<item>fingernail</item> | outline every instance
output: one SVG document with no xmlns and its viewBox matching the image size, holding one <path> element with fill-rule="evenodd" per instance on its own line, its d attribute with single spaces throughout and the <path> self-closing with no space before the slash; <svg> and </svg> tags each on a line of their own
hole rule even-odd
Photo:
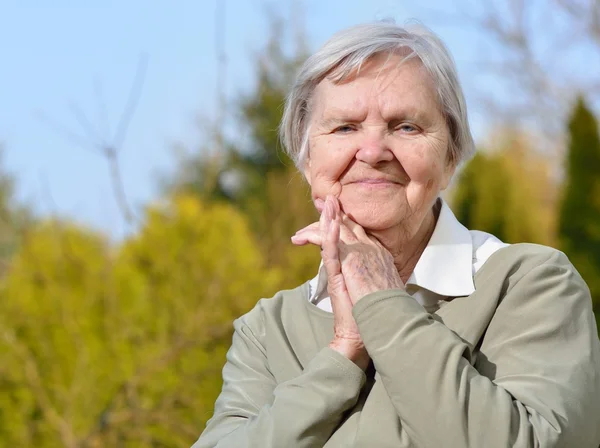
<svg viewBox="0 0 600 448">
<path fill-rule="evenodd" d="M 334 206 L 336 213 L 339 213 L 341 211 L 339 199 L 337 197 L 333 199 Z"/>
</svg>

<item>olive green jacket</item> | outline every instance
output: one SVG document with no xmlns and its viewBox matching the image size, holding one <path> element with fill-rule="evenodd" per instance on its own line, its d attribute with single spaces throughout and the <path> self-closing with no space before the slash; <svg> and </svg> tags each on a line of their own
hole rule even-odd
<svg viewBox="0 0 600 448">
<path fill-rule="evenodd" d="M 341 447 L 471 447 L 476 448 L 541 447 L 597 448 L 600 442 L 600 348 L 588 287 L 562 252 L 542 246 L 523 244 L 509 246 L 494 253 L 474 277 L 476 291 L 471 296 L 450 298 L 432 315 L 403 290 L 380 291 L 362 298 L 352 310 L 373 365 L 366 372 L 327 346 L 333 336 L 333 316 L 308 302 L 307 284 L 259 302 L 253 310 L 234 322 L 235 332 L 223 372 L 224 384 L 212 417 L 193 448 L 224 447 L 232 448 Z"/>
</svg>

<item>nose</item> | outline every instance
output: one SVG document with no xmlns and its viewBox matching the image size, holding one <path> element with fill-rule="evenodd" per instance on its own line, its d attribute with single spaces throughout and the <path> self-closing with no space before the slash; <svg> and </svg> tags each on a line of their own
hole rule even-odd
<svg viewBox="0 0 600 448">
<path fill-rule="evenodd" d="M 385 137 L 382 132 L 373 130 L 373 131 L 366 134 L 360 143 L 360 146 L 356 154 L 356 159 L 373 166 L 385 161 L 389 161 L 393 160 L 394 156 L 391 150 L 387 145 Z"/>
</svg>

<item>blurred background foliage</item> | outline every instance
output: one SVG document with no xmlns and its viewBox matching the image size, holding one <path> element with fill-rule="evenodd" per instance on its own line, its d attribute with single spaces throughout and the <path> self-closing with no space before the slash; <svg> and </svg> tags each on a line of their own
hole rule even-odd
<svg viewBox="0 0 600 448">
<path fill-rule="evenodd" d="M 220 390 L 222 367 L 231 336 L 233 319 L 250 309 L 258 299 L 301 283 L 314 276 L 320 259 L 318 249 L 292 247 L 288 238 L 298 229 L 318 219 L 306 184 L 278 143 L 277 132 L 283 103 L 295 70 L 308 52 L 299 39 L 293 51 L 284 51 L 281 37 L 285 32 L 285 23 L 275 21 L 271 40 L 256 60 L 256 84 L 233 106 L 236 120 L 251 136 L 243 145 L 217 127 L 206 145 L 190 153 L 166 182 L 163 197 L 148 205 L 136 231 L 116 244 L 105 236 L 62 219 L 35 216 L 25 204 L 18 204 L 13 195 L 14 178 L 4 170 L 0 171 L 0 435 L 0 446 L 72 447 L 188 447 L 201 432 Z M 597 117 L 586 98 L 587 90 L 573 87 L 562 133 L 546 134 L 565 143 L 560 157 L 540 149 L 538 136 L 510 123 L 491 134 L 472 161 L 461 168 L 447 196 L 458 218 L 469 228 L 491 232 L 506 242 L 532 242 L 555 246 L 566 252 L 590 285 L 596 310 L 600 316 L 600 143 Z"/>
</svg>

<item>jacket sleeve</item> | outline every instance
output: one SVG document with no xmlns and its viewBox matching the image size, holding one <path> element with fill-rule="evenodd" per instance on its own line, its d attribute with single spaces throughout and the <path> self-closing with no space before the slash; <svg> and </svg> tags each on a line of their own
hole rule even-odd
<svg viewBox="0 0 600 448">
<path fill-rule="evenodd" d="M 484 377 L 467 359 L 472 348 L 442 323 L 435 320 L 410 296 L 400 290 L 382 291 L 366 296 L 355 305 L 353 312 L 363 340 L 404 427 L 416 446 L 431 447 L 435 446 L 503 448 L 510 447 L 599 447 L 600 403 L 598 337 L 587 286 L 563 254 L 557 251 L 548 259 L 529 270 L 506 292 L 488 327 L 479 352 L 490 372 Z"/>
<path fill-rule="evenodd" d="M 264 328 L 252 328 L 248 323 L 257 321 L 247 315 L 233 322 L 235 330 L 232 345 L 227 354 L 227 361 L 223 371 L 223 389 L 216 402 L 214 415 L 207 423 L 205 430 L 192 448 L 227 447 L 235 448 L 254 447 L 268 448 L 273 447 L 308 447 L 323 446 L 341 420 L 343 413 L 355 405 L 366 378 L 364 372 L 356 365 L 332 349 L 324 348 L 308 363 L 302 374 L 291 380 L 277 384 L 269 369 L 265 348 L 261 341 Z M 256 317 L 256 309 L 250 313 Z"/>
</svg>

